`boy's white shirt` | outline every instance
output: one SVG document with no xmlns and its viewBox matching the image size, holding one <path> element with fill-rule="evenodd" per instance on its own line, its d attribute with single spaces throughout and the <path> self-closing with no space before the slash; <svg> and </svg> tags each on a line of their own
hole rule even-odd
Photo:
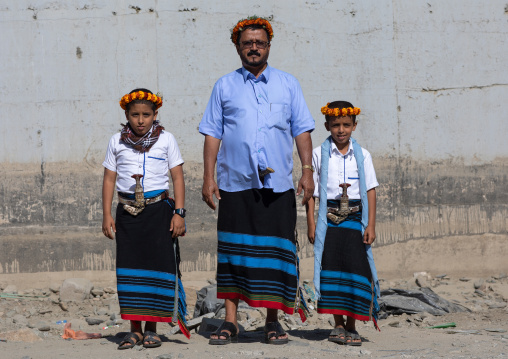
<svg viewBox="0 0 508 359">
<path fill-rule="evenodd" d="M 355 158 L 351 139 L 349 142 L 348 152 L 344 155 L 341 154 L 333 141 L 331 142 L 327 187 L 327 199 L 335 200 L 339 200 L 342 194 L 342 188 L 338 185 L 345 182 L 352 185 L 346 190 L 350 199 L 361 199 L 360 195 L 358 173 L 357 163 Z M 364 162 L 365 179 L 367 191 L 378 186 L 379 186 L 376 176 L 370 153 L 362 147 Z M 313 150 L 313 165 L 315 170 L 313 177 L 315 186 L 314 197 L 319 198 L 319 191 L 320 189 L 319 182 L 321 159 L 321 145 Z"/>
<path fill-rule="evenodd" d="M 166 131 L 162 131 L 157 142 L 152 146 L 148 152 L 142 153 L 133 149 L 120 140 L 120 133 L 117 133 L 111 137 L 108 146 L 105 159 L 102 165 L 106 168 L 117 173 L 116 189 L 120 192 L 130 193 L 134 193 L 136 180 L 131 177 L 134 174 L 144 174 L 142 181 L 145 192 L 156 190 L 169 190 L 169 176 L 168 171 L 184 162 L 175 138 L 172 134 Z"/>
</svg>

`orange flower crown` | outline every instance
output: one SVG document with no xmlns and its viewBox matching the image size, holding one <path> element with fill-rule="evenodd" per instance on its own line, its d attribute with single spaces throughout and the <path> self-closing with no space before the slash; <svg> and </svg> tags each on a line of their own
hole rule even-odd
<svg viewBox="0 0 508 359">
<path fill-rule="evenodd" d="M 273 37 L 273 30 L 268 20 L 260 17 L 252 16 L 245 19 L 240 20 L 236 25 L 231 31 L 231 38 L 232 42 L 236 45 L 240 32 L 244 31 L 245 27 L 252 25 L 261 25 L 268 33 L 268 41 L 270 42 Z"/>
<path fill-rule="evenodd" d="M 119 102 L 122 109 L 126 110 L 127 106 L 131 101 L 138 100 L 145 100 L 150 101 L 156 104 L 156 108 L 158 109 L 162 106 L 163 100 L 162 101 L 162 96 L 157 94 L 157 95 L 142 91 L 139 91 L 124 95 Z"/>
<path fill-rule="evenodd" d="M 327 105 L 321 108 L 321 113 L 325 115 L 332 116 L 337 116 L 335 117 L 342 116 L 355 115 L 359 115 L 361 111 L 360 108 L 356 107 L 351 107 L 345 108 L 339 109 L 341 108 L 330 108 L 327 106 L 331 103 L 327 103 Z"/>
</svg>

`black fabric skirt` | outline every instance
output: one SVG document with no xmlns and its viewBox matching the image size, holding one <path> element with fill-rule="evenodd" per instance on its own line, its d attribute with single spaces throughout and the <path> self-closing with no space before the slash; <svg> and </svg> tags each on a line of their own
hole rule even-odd
<svg viewBox="0 0 508 359">
<path fill-rule="evenodd" d="M 240 299 L 255 307 L 264 307 L 274 309 L 280 309 L 289 314 L 293 314 L 296 309 L 305 319 L 305 304 L 300 300 L 297 246 L 295 238 L 296 214 L 296 201 L 294 189 L 281 193 L 275 193 L 270 189 L 250 189 L 237 192 L 220 191 L 221 199 L 219 203 L 218 240 L 217 297 L 223 299 Z"/>
<path fill-rule="evenodd" d="M 122 319 L 141 321 L 164 322 L 177 321 L 174 317 L 176 300 L 178 306 L 177 317 L 185 323 L 186 308 L 185 301 L 185 293 L 179 277 L 179 265 L 178 242 L 172 238 L 172 234 L 169 229 L 174 210 L 167 199 L 147 206 L 135 217 L 123 209 L 123 205 L 119 204 L 116 211 L 117 275 L 117 286 Z"/>
</svg>

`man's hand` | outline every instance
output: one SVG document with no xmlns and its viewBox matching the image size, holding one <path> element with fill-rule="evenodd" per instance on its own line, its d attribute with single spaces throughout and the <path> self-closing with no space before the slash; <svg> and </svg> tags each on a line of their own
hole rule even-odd
<svg viewBox="0 0 508 359">
<path fill-rule="evenodd" d="M 370 245 L 375 241 L 376 237 L 375 232 L 375 228 L 372 226 L 368 225 L 364 233 L 363 243 Z"/>
<path fill-rule="evenodd" d="M 213 195 L 215 194 L 215 197 L 219 200 L 221 199 L 219 191 L 217 184 L 213 178 L 205 178 L 203 183 L 202 192 L 202 198 L 211 209 L 215 210 L 216 206 L 213 199 Z"/>
<path fill-rule="evenodd" d="M 172 231 L 172 238 L 175 238 L 185 234 L 185 220 L 180 215 L 176 214 L 174 214 L 171 221 L 170 227 L 170 231 Z"/>
<path fill-rule="evenodd" d="M 314 183 L 312 173 L 313 172 L 309 169 L 303 169 L 302 171 L 302 175 L 300 179 L 298 184 L 297 195 L 300 195 L 303 188 L 304 194 L 301 204 L 304 205 L 307 203 L 312 196 L 314 192 Z"/>
<path fill-rule="evenodd" d="M 111 239 L 115 239 L 113 233 L 116 233 L 116 228 L 114 220 L 112 216 L 107 214 L 106 213 L 103 217 L 102 230 L 103 234 L 107 237 Z"/>
</svg>

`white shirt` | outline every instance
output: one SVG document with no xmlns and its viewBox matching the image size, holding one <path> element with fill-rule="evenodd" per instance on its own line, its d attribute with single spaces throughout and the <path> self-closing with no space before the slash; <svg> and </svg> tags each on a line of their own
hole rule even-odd
<svg viewBox="0 0 508 359">
<path fill-rule="evenodd" d="M 342 189 L 339 185 L 345 182 L 352 185 L 347 189 L 347 193 L 350 199 L 360 199 L 359 180 L 357 162 L 355 158 L 352 144 L 350 139 L 348 150 L 346 154 L 342 155 L 333 141 L 330 148 L 330 155 L 328 172 L 327 191 L 327 199 L 336 200 L 340 199 L 342 193 Z M 364 168 L 367 191 L 380 185 L 377 181 L 371 155 L 366 149 L 362 148 L 364 159 Z M 315 169 L 313 176 L 315 186 L 314 197 L 319 197 L 320 186 L 319 184 L 321 160 L 321 147 L 318 147 L 313 150 L 313 165 Z"/>
<path fill-rule="evenodd" d="M 131 176 L 135 174 L 141 174 L 145 176 L 140 180 L 145 192 L 156 190 L 169 190 L 169 178 L 168 171 L 174 167 L 184 163 L 176 141 L 174 137 L 171 133 L 165 131 L 161 131 L 158 141 L 152 146 L 148 152 L 142 153 L 125 144 L 120 138 L 120 133 L 117 133 L 111 137 L 108 146 L 105 159 L 102 165 L 106 168 L 117 173 L 116 187 L 118 192 L 134 193 L 136 181 Z"/>
</svg>

